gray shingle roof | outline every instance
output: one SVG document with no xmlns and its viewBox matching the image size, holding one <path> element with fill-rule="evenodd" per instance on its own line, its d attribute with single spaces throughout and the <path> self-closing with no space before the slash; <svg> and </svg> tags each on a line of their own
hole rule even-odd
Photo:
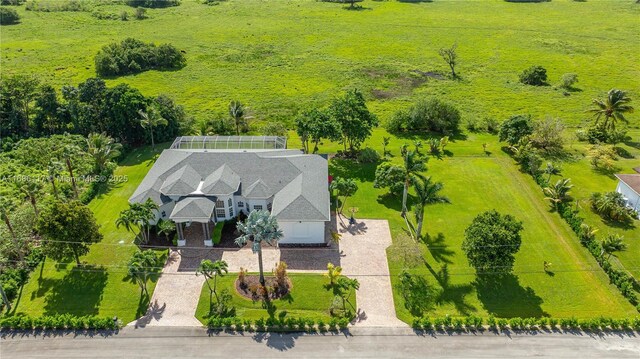
<svg viewBox="0 0 640 359">
<path fill-rule="evenodd" d="M 237 191 L 240 184 L 240 177 L 225 164 L 224 164 L 208 176 L 204 181 L 201 192 L 206 195 L 228 195 Z"/>
<path fill-rule="evenodd" d="M 186 197 L 177 202 L 170 216 L 170 219 L 178 222 L 188 220 L 199 220 L 208 221 L 212 215 L 215 207 L 215 203 L 212 199 L 205 197 Z"/>
<path fill-rule="evenodd" d="M 243 151 L 234 152 L 224 151 L 193 151 L 174 149 L 164 150 L 130 199 L 130 202 L 143 202 L 147 197 L 162 205 L 161 193 L 165 193 L 165 184 L 174 184 L 166 187 L 173 189 L 182 186 L 183 193 L 173 193 L 182 196 L 193 193 L 198 187 L 202 178 L 205 179 L 201 189 L 202 193 L 223 194 L 227 193 L 212 193 L 217 186 L 226 190 L 236 187 L 231 193 L 237 191 L 236 178 L 240 180 L 239 194 L 245 197 L 264 198 L 273 195 L 272 213 L 280 220 L 328 221 L 330 216 L 329 209 L 328 172 L 327 160 L 317 155 L 304 155 L 299 150 Z"/>
</svg>

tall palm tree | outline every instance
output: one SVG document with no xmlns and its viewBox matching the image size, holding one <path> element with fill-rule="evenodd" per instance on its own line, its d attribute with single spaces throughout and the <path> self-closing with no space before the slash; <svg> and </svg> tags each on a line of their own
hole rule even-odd
<svg viewBox="0 0 640 359">
<path fill-rule="evenodd" d="M 554 185 L 546 187 L 543 190 L 546 199 L 550 201 L 553 208 L 558 210 L 558 206 L 569 199 L 570 190 L 573 186 L 570 179 L 559 179 Z"/>
<path fill-rule="evenodd" d="M 148 108 L 147 112 L 140 110 L 138 112 L 141 118 L 140 123 L 143 128 L 149 130 L 150 132 L 152 144 L 152 149 L 155 150 L 154 132 L 154 128 L 160 126 L 166 126 L 169 122 L 164 118 L 163 118 L 159 112 L 155 107 L 152 106 Z"/>
<path fill-rule="evenodd" d="M 229 107 L 229 113 L 230 117 L 234 120 L 236 128 L 236 134 L 240 136 L 240 125 L 244 124 L 245 110 L 244 105 L 240 102 L 235 100 L 230 102 Z"/>
<path fill-rule="evenodd" d="M 132 231 L 133 227 L 137 227 L 143 243 L 147 243 L 149 240 L 149 236 L 150 226 L 149 222 L 155 218 L 155 213 L 154 211 L 158 209 L 158 205 L 154 203 L 150 198 L 144 203 L 134 203 L 130 204 L 128 209 L 121 211 L 115 223 L 117 228 L 124 226 L 127 231 Z"/>
<path fill-rule="evenodd" d="M 440 182 L 432 182 L 430 176 L 421 181 L 419 180 L 414 180 L 414 187 L 418 201 L 415 208 L 415 212 L 417 223 L 416 236 L 421 239 L 425 207 L 430 204 L 443 203 L 450 203 L 449 197 L 442 196 L 438 193 L 443 189 L 443 184 Z"/>
<path fill-rule="evenodd" d="M 38 217 L 39 211 L 37 205 L 37 198 L 40 194 L 42 190 L 43 186 L 41 182 L 37 181 L 27 181 L 22 183 L 19 189 L 25 196 L 28 199 L 34 210 L 35 216 Z"/>
<path fill-rule="evenodd" d="M 625 113 L 632 113 L 635 109 L 628 103 L 631 102 L 631 98 L 627 96 L 625 92 L 617 89 L 611 89 L 608 93 L 606 99 L 593 99 L 593 108 L 587 111 L 594 114 L 595 118 L 595 124 L 599 125 L 602 119 L 602 126 L 607 130 L 615 130 L 616 122 L 620 121 L 626 124 L 629 122 L 625 117 Z"/>
<path fill-rule="evenodd" d="M 228 263 L 223 260 L 217 260 L 213 262 L 207 259 L 203 259 L 196 270 L 196 276 L 201 274 L 205 277 L 205 281 L 210 291 L 210 309 L 212 302 L 212 296 L 215 294 L 216 298 L 217 303 L 219 300 L 216 290 L 217 284 L 217 277 L 220 276 L 221 277 L 228 273 Z M 211 286 L 209 282 L 210 279 L 213 279 L 214 283 L 213 288 Z"/>
<path fill-rule="evenodd" d="M 549 182 L 552 175 L 556 175 L 560 173 L 561 169 L 553 164 L 552 162 L 548 162 L 544 170 L 544 173 L 548 175 L 547 182 Z"/>
<path fill-rule="evenodd" d="M 79 197 L 76 182 L 74 175 L 73 170 L 71 159 L 81 151 L 77 146 L 73 145 L 66 145 L 63 150 L 63 155 L 71 180 L 74 193 L 76 199 Z"/>
<path fill-rule="evenodd" d="M 63 166 L 62 163 L 58 162 L 56 159 L 52 158 L 49 163 L 47 167 L 48 177 L 49 182 L 50 180 L 54 194 L 54 196 L 57 200 L 58 196 L 58 192 L 56 184 L 56 180 L 59 176 Z"/>
<path fill-rule="evenodd" d="M 617 234 L 610 234 L 601 242 L 602 250 L 601 255 L 608 254 L 608 259 L 615 252 L 623 251 L 627 249 L 627 244 L 623 242 L 623 237 Z"/>
<path fill-rule="evenodd" d="M 122 147 L 122 145 L 104 133 L 100 134 L 96 133 L 92 133 L 87 137 L 86 141 L 88 148 L 88 153 L 93 157 L 95 170 L 97 174 L 103 173 L 109 163 L 110 162 L 120 156 Z"/>
<path fill-rule="evenodd" d="M 406 216 L 407 209 L 406 205 L 409 187 L 416 179 L 425 180 L 425 176 L 420 173 L 427 170 L 423 159 L 414 152 L 401 149 L 401 152 L 405 152 L 404 157 L 403 175 L 404 179 L 404 184 L 402 202 L 402 217 Z"/>
<path fill-rule="evenodd" d="M 598 231 L 598 229 L 589 225 L 583 222 L 580 226 L 579 237 L 581 242 L 584 243 L 588 243 L 594 240 Z"/>
<path fill-rule="evenodd" d="M 260 282 L 263 287 L 265 283 L 263 270 L 262 251 L 262 242 L 272 245 L 276 245 L 278 241 L 282 238 L 283 233 L 279 228 L 277 221 L 269 212 L 265 210 L 260 211 L 252 210 L 244 222 L 238 222 L 237 229 L 242 235 L 235 240 L 236 244 L 240 246 L 245 245 L 248 241 L 252 241 L 252 252 L 258 254 Z"/>
</svg>

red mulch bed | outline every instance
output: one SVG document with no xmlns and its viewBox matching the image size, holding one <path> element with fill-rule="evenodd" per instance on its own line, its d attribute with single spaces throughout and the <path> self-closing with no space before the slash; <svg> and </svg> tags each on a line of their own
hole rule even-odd
<svg viewBox="0 0 640 359">
<path fill-rule="evenodd" d="M 238 294 L 250 300 L 275 299 L 279 299 L 288 295 L 292 287 L 292 284 L 289 278 L 286 279 L 286 284 L 284 287 L 280 287 L 277 282 L 276 277 L 265 277 L 265 286 L 267 287 L 268 297 L 265 299 L 265 292 L 259 281 L 259 275 L 247 275 L 245 278 L 245 283 L 241 284 L 238 279 L 235 282 L 235 288 Z"/>
</svg>

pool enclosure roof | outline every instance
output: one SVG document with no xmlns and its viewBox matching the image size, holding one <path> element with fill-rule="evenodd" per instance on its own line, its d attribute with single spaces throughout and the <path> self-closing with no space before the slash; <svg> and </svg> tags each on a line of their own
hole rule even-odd
<svg viewBox="0 0 640 359">
<path fill-rule="evenodd" d="M 231 150 L 236 149 L 251 149 L 255 150 L 268 149 L 286 149 L 287 141 L 285 137 L 275 136 L 214 136 L 184 136 L 176 138 L 170 149 L 199 150 L 203 150 L 212 149 L 223 150 L 227 149 Z"/>
</svg>

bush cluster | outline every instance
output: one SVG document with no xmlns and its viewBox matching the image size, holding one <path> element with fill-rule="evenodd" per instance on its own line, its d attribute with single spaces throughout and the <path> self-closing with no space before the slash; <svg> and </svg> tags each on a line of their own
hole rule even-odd
<svg viewBox="0 0 640 359">
<path fill-rule="evenodd" d="M 0 25 L 5 25 L 14 24 L 18 22 L 20 18 L 16 10 L 9 8 L 4 7 L 0 7 Z"/>
<path fill-rule="evenodd" d="M 237 331 L 266 331 L 289 332 L 323 332 L 329 330 L 346 329 L 349 323 L 349 318 L 331 318 L 328 322 L 301 317 L 297 318 L 293 317 L 277 318 L 272 317 L 265 319 L 261 318 L 256 320 L 247 319 L 243 319 L 236 317 L 229 317 L 225 318 L 213 317 L 208 320 L 207 327 L 212 330 L 223 330 L 225 329 Z"/>
<path fill-rule="evenodd" d="M 126 4 L 133 7 L 157 8 L 162 8 L 176 6 L 180 5 L 181 0 L 126 0 Z"/>
<path fill-rule="evenodd" d="M 28 0 L 25 5 L 25 9 L 29 11 L 52 12 L 77 12 L 88 11 L 90 7 L 90 3 L 77 0 Z"/>
<path fill-rule="evenodd" d="M 152 69 L 175 69 L 183 67 L 186 62 L 184 55 L 176 48 L 169 44 L 164 44 L 157 46 L 152 43 L 146 43 L 132 38 L 128 38 L 119 43 L 113 43 L 103 47 L 98 53 L 95 58 L 96 70 L 100 76 L 113 76 L 131 74 L 137 73 Z"/>
<path fill-rule="evenodd" d="M 547 84 L 547 76 L 546 69 L 541 66 L 532 66 L 526 69 L 519 75 L 519 79 L 521 83 L 534 86 L 542 86 Z"/>
<path fill-rule="evenodd" d="M 412 325 L 415 329 L 443 331 L 468 331 L 485 330 L 485 325 L 491 330 L 503 330 L 507 329 L 516 330 L 554 330 L 560 328 L 567 330 L 602 331 L 629 330 L 640 330 L 640 317 L 617 319 L 603 317 L 588 319 L 564 318 L 551 318 L 547 317 L 533 318 L 522 318 L 518 317 L 508 318 L 496 318 L 493 316 L 489 316 L 486 321 L 481 317 L 470 315 L 472 316 L 460 317 L 449 316 L 432 318 L 428 317 L 414 319 Z"/>
<path fill-rule="evenodd" d="M 447 135 L 458 133 L 461 115 L 458 109 L 450 103 L 432 97 L 431 99 L 421 100 L 407 110 L 401 110 L 395 113 L 391 119 L 387 122 L 386 127 L 389 132 L 395 133 L 405 131 L 430 131 Z"/>
<path fill-rule="evenodd" d="M 24 315 L 14 316 L 9 316 L 0 318 L 0 329 L 5 330 L 115 330 L 119 328 L 120 323 L 112 318 L 93 316 L 77 316 L 70 314 L 59 314 L 50 316 L 32 317 Z"/>
<path fill-rule="evenodd" d="M 17 296 L 20 288 L 26 284 L 29 278 L 29 273 L 45 258 L 41 250 L 35 247 L 25 258 L 26 267 L 14 268 L 4 268 L 0 276 L 0 282 L 9 301 L 13 301 Z M 5 304 L 0 296 L 0 310 L 5 306 Z"/>
</svg>

